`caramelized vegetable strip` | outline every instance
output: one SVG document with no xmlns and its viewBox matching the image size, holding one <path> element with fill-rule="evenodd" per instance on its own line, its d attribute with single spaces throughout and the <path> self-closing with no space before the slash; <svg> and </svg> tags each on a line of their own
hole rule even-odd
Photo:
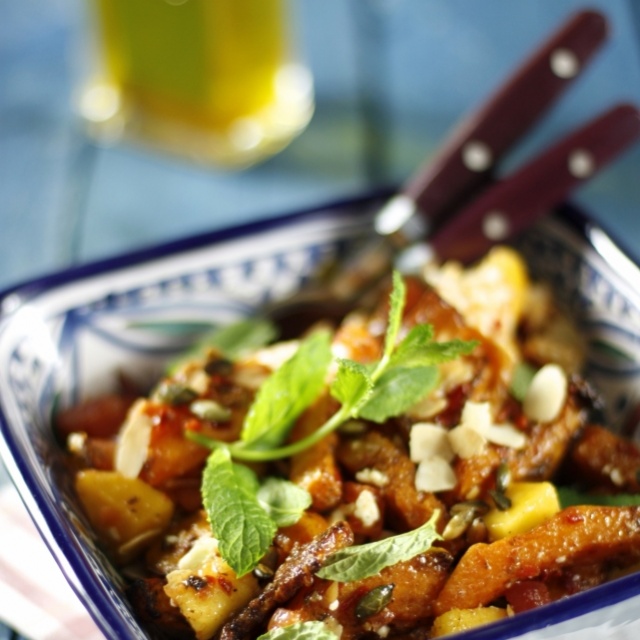
<svg viewBox="0 0 640 640">
<path fill-rule="evenodd" d="M 379 631 L 382 637 L 386 633 L 412 630 L 419 626 L 428 624 L 433 617 L 432 603 L 448 577 L 453 558 L 447 551 L 434 548 L 429 552 L 385 568 L 377 575 L 361 580 L 338 583 L 320 581 L 315 589 L 319 597 L 308 597 L 309 593 L 303 592 L 282 608 L 276 610 L 269 623 L 269 629 L 284 627 L 294 623 L 309 620 L 336 620 L 341 630 L 341 640 L 355 640 L 363 636 L 363 625 L 372 633 Z"/>
<path fill-rule="evenodd" d="M 513 451 L 509 464 L 515 479 L 540 481 L 551 479 L 561 464 L 573 437 L 577 434 L 584 424 L 584 417 L 580 404 L 580 399 L 571 391 L 568 400 L 558 419 L 550 423 L 536 423 L 529 433 L 529 444 L 523 451 Z"/>
<path fill-rule="evenodd" d="M 572 394 L 557 420 L 550 423 L 536 423 L 529 427 L 526 446 L 519 450 L 487 443 L 483 451 L 467 459 L 458 459 L 455 464 L 455 469 L 458 480 L 458 486 L 446 496 L 446 502 L 453 503 L 469 499 L 484 499 L 488 490 L 493 488 L 494 474 L 501 463 L 507 463 L 513 480 L 528 481 L 542 481 L 552 479 L 563 460 L 572 439 L 581 428 L 584 420 L 577 398 Z"/>
<path fill-rule="evenodd" d="M 272 582 L 237 615 L 222 628 L 220 640 L 243 640 L 255 636 L 256 631 L 266 622 L 268 617 L 276 607 L 290 600 L 301 588 L 310 586 L 314 581 L 316 573 L 329 555 L 340 549 L 353 544 L 353 533 L 344 520 L 333 525 L 322 534 L 304 546 L 296 547 L 284 563 L 278 568 Z"/>
<path fill-rule="evenodd" d="M 339 585 L 337 609 L 334 614 L 345 630 L 359 618 L 361 623 L 366 620 L 369 628 L 376 630 L 387 626 L 396 631 L 407 631 L 428 623 L 433 616 L 432 603 L 446 581 L 453 558 L 444 550 L 434 548 L 429 552 L 418 556 L 409 561 L 397 563 L 382 570 L 379 575 L 358 581 L 342 583 Z M 393 594 L 388 604 L 376 611 L 376 591 L 387 585 L 393 585 Z M 353 629 L 353 637 L 357 637 L 357 629 Z"/>
<path fill-rule="evenodd" d="M 626 556 L 630 558 L 640 557 L 640 507 L 619 508 L 607 507 L 580 506 L 567 508 L 543 524 L 524 534 L 505 538 L 490 544 L 479 543 L 470 547 L 460 561 L 434 604 L 434 611 L 439 615 L 454 608 L 467 609 L 488 604 L 504 594 L 509 587 L 520 580 L 531 579 L 560 571 L 565 566 L 587 561 L 593 564 Z"/>
<path fill-rule="evenodd" d="M 338 439 L 337 434 L 333 433 L 316 444 L 291 458 L 290 480 L 308 491 L 312 498 L 313 507 L 316 511 L 325 512 L 336 506 L 342 497 L 342 479 L 335 456 L 335 450 Z M 314 431 L 327 421 L 332 414 L 337 408 L 337 403 L 327 394 L 321 398 L 299 417 L 291 436 L 292 441 L 300 440 Z"/>
<path fill-rule="evenodd" d="M 358 477 L 358 471 L 368 475 L 375 471 L 386 508 L 388 526 L 396 530 L 412 530 L 427 522 L 436 509 L 445 514 L 446 510 L 434 494 L 419 492 L 415 486 L 415 465 L 403 449 L 393 441 L 377 432 L 372 431 L 356 439 L 343 442 L 338 451 L 338 459 L 349 471 Z"/>
</svg>

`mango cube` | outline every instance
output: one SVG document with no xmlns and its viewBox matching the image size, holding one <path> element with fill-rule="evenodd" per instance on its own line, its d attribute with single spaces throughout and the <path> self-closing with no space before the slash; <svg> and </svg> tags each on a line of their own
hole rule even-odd
<svg viewBox="0 0 640 640">
<path fill-rule="evenodd" d="M 460 632 L 493 622 L 501 619 L 507 617 L 506 609 L 490 606 L 488 607 L 480 607 L 472 609 L 452 609 L 437 617 L 434 621 L 431 632 L 431 638 L 440 637 Z"/>
<path fill-rule="evenodd" d="M 506 489 L 505 494 L 511 501 L 511 506 L 504 510 L 495 508 L 485 515 L 484 521 L 489 533 L 489 538 L 493 541 L 507 537 L 524 533 L 543 523 L 560 510 L 560 505 L 557 493 L 553 484 L 549 482 L 514 482 Z"/>
<path fill-rule="evenodd" d="M 111 552 L 117 561 L 124 562 L 129 560 L 161 534 L 171 520 L 174 510 L 173 502 L 167 495 L 137 478 L 128 478 L 115 471 L 83 470 L 78 473 L 75 480 L 75 489 L 84 510 L 91 524 L 103 543 Z"/>
</svg>

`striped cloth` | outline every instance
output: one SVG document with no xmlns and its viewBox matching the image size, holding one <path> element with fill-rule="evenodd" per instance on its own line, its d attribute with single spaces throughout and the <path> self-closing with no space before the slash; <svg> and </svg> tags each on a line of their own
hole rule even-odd
<svg viewBox="0 0 640 640">
<path fill-rule="evenodd" d="M 70 587 L 39 535 L 16 491 L 11 484 L 3 484 L 0 489 L 0 618 L 13 632 L 0 629 L 0 639 L 18 638 L 22 636 L 31 640 L 104 640 L 103 636 Z"/>
</svg>

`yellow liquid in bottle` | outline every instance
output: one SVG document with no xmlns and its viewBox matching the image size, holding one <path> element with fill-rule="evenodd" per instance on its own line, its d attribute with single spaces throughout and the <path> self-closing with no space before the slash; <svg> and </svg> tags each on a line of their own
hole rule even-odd
<svg viewBox="0 0 640 640">
<path fill-rule="evenodd" d="M 313 110 L 312 82 L 307 70 L 292 59 L 286 8 L 282 0 L 92 0 L 95 11 L 101 65 L 85 90 L 80 105 L 80 111 L 96 135 L 104 138 L 128 135 L 152 145 L 200 160 L 231 167 L 251 164 L 280 150 L 307 125 Z"/>
</svg>

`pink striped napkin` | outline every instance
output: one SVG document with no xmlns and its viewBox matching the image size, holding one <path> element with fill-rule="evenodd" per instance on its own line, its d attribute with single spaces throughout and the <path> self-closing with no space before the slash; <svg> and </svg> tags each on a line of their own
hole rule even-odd
<svg viewBox="0 0 640 640">
<path fill-rule="evenodd" d="M 14 487 L 9 484 L 2 484 L 0 491 L 0 620 L 21 634 L 34 640 L 105 640 L 103 636 L 70 587 L 39 535 Z"/>
</svg>

